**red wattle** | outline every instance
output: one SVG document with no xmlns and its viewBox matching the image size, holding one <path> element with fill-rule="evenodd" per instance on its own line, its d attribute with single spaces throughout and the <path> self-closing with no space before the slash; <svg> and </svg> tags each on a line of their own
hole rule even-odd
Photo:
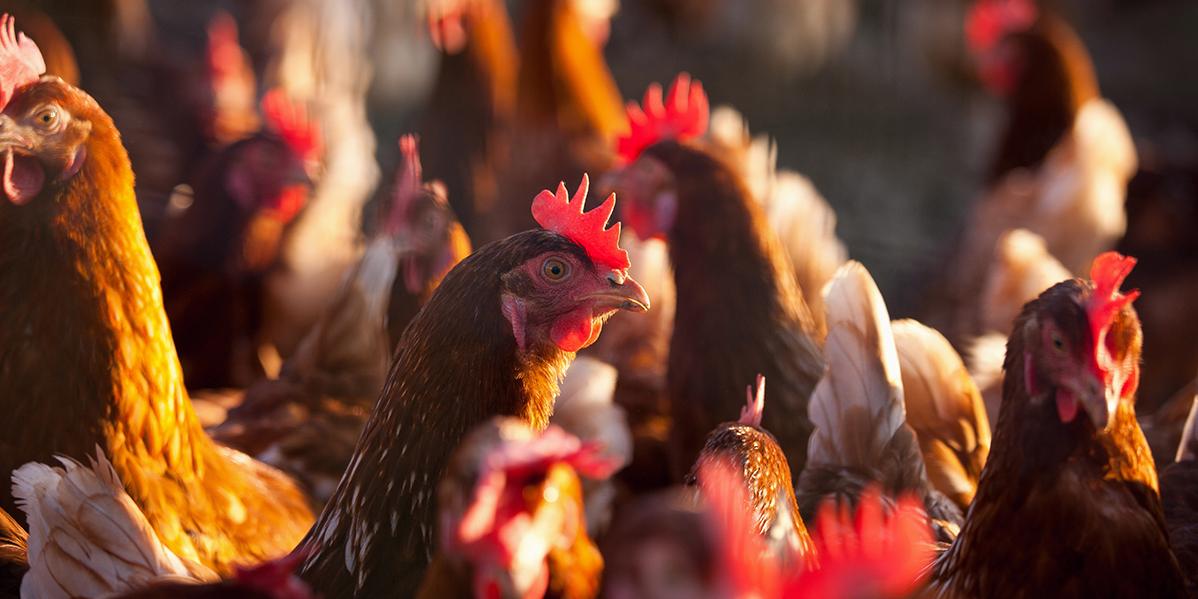
<svg viewBox="0 0 1198 599">
<path fill-rule="evenodd" d="M 1070 423 L 1076 417 L 1078 410 L 1078 402 L 1076 396 L 1070 391 L 1063 389 L 1058 389 L 1056 395 L 1056 405 L 1059 417 L 1062 423 Z"/>
<path fill-rule="evenodd" d="M 550 332 L 552 340 L 562 351 L 575 352 L 591 344 L 597 339 L 600 327 L 596 327 L 589 307 L 581 307 L 558 318 L 553 324 Z"/>
</svg>

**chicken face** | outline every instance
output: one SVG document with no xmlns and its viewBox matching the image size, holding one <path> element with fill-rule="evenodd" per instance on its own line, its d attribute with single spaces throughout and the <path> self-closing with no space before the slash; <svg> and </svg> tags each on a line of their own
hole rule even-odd
<svg viewBox="0 0 1198 599">
<path fill-rule="evenodd" d="M 0 112 L 0 159 L 3 163 L 2 193 L 15 205 L 24 205 L 37 197 L 48 183 L 55 184 L 69 180 L 77 174 L 87 157 L 86 144 L 92 127 L 86 107 L 91 106 L 98 110 L 90 99 L 69 87 L 56 77 L 46 77 L 19 94 Z M 71 109 L 82 106 L 82 110 Z"/>
<path fill-rule="evenodd" d="M 617 310 L 647 311 L 651 302 L 644 289 L 623 270 L 598 266 L 572 243 L 563 249 L 543 252 L 524 262 L 503 276 L 502 311 L 510 323 L 520 351 L 531 351 L 551 344 L 562 351 L 575 352 L 595 342 L 600 334 L 603 322 Z"/>
<path fill-rule="evenodd" d="M 664 162 L 650 155 L 643 155 L 627 167 L 608 176 L 604 183 L 615 191 L 621 199 L 621 221 L 627 223 L 640 239 L 665 239 L 673 225 L 677 209 L 677 197 L 673 175 Z"/>
<path fill-rule="evenodd" d="M 1130 307 L 1124 307 L 1115 315 L 1106 329 L 1096 338 L 1086 306 L 1092 294 L 1071 282 L 1049 289 L 1041 298 L 1041 308 L 1025 327 L 1024 379 L 1033 402 L 1052 400 L 1055 404 L 1060 421 L 1067 424 L 1075 420 L 1079 407 L 1084 409 L 1097 430 L 1106 430 L 1121 399 L 1131 400 L 1138 382 L 1138 358 L 1141 341 L 1135 314 Z"/>
</svg>

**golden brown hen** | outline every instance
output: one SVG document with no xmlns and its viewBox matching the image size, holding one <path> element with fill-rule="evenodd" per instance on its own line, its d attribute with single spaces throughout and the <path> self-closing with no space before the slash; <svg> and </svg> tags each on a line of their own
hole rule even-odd
<svg viewBox="0 0 1198 599">
<path fill-rule="evenodd" d="M 48 461 L 57 453 L 81 459 L 99 445 L 110 457 L 118 475 L 159 536 L 175 552 L 225 572 L 236 562 L 259 561 L 290 550 L 313 520 L 304 498 L 292 482 L 280 473 L 237 452 L 215 445 L 202 431 L 189 402 L 163 306 L 158 275 L 138 215 L 129 160 L 111 119 L 90 96 L 54 77 L 38 77 L 44 68 L 35 44 L 15 34 L 7 18 L 2 26 L 4 77 L 0 82 L 3 130 L 0 147 L 6 165 L 0 209 L 0 355 L 0 405 L 12 416 L 0 424 L 0 472 L 8 473 L 28 461 Z M 13 497 L 6 487 L 0 489 L 0 506 L 12 512 Z"/>
</svg>

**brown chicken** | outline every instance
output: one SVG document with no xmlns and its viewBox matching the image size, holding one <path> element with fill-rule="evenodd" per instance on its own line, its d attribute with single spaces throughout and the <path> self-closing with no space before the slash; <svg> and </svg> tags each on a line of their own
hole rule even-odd
<svg viewBox="0 0 1198 599">
<path fill-rule="evenodd" d="M 166 217 L 155 253 L 163 274 L 163 296 L 188 385 L 192 388 L 246 387 L 265 373 L 258 355 L 263 317 L 263 288 L 265 276 L 275 267 L 290 224 L 307 203 L 310 190 L 309 175 L 321 150 L 319 131 L 301 106 L 291 104 L 278 90 L 267 93 L 262 102 L 267 126 L 255 134 L 221 150 L 196 172 L 185 207 Z"/>
<path fill-rule="evenodd" d="M 720 423 L 721 415 L 737 411 L 740 386 L 760 372 L 770 381 L 773 400 L 762 425 L 775 435 L 792 469 L 801 469 L 806 462 L 807 442 L 813 428 L 807 416 L 807 401 L 824 368 L 812 317 L 796 284 L 788 260 L 756 201 L 752 198 L 735 168 L 692 140 L 706 129 L 708 103 L 701 86 L 680 74 L 663 103 L 661 87 L 654 85 L 646 94 L 643 107 L 630 106 L 631 134 L 619 141 L 619 152 L 627 165 L 611 176 L 623 199 L 626 219 L 640 239 L 659 238 L 667 241 L 678 299 L 668 361 L 667 385 L 671 414 L 671 462 L 678 481 L 695 461 L 708 433 Z"/>
<path fill-rule="evenodd" d="M 1075 279 L 1059 283 L 1026 306 L 1016 322 L 1007 347 L 1003 401 L 990 456 L 966 522 L 955 544 L 938 561 L 933 576 L 933 597 L 1185 597 L 1183 578 L 1170 548 L 1152 458 L 1136 420 L 1134 402 L 1140 374 L 1141 332 L 1136 312 L 1130 305 L 1139 292 L 1123 294 L 1118 290 L 1135 260 L 1107 252 L 1094 261 L 1090 281 Z"/>
<path fill-rule="evenodd" d="M 452 214 L 440 185 L 423 183 L 415 139 L 408 135 L 400 141 L 404 160 L 398 171 L 379 228 L 330 307 L 283 366 L 279 378 L 261 380 L 246 390 L 239 404 L 211 432 L 218 441 L 256 457 L 296 477 L 317 505 L 321 505 L 331 496 L 354 451 L 356 442 L 384 383 L 392 355 L 400 335 L 448 271 L 470 253 L 470 242 Z"/>
<path fill-rule="evenodd" d="M 566 599 L 588 599 L 596 596 L 604 560 L 586 532 L 580 476 L 599 479 L 608 477 L 616 464 L 603 458 L 597 445 L 584 443 L 553 425 L 539 434 L 518 418 L 497 417 L 470 433 L 455 452 L 439 490 L 440 532 L 439 548 L 417 596 L 431 599 L 489 597 L 516 599 L 549 595 Z"/>
<path fill-rule="evenodd" d="M 0 425 L 0 472 L 8 473 L 28 461 L 49 461 L 56 453 L 81 459 L 99 445 L 107 453 L 130 494 L 164 542 L 176 552 L 227 573 L 235 562 L 257 562 L 291 549 L 313 519 L 300 492 L 285 476 L 236 452 L 214 445 L 201 429 L 190 406 L 162 302 L 158 276 L 138 216 L 129 161 L 112 121 L 89 95 L 53 77 L 39 77 L 44 65 L 34 43 L 14 33 L 11 20 L 4 18 L 0 49 L 3 133 L 0 140 L 5 167 L 0 205 L 0 358 L 0 406 L 13 416 Z M 0 486 L 0 506 L 12 513 L 13 499 L 7 486 Z"/>
<path fill-rule="evenodd" d="M 1124 202 L 1127 182 L 1135 171 L 1137 159 L 1131 136 L 1118 110 L 1100 96 L 1092 62 L 1081 41 L 1062 18 L 1046 9 L 1042 14 L 1031 0 L 976 0 L 966 26 L 966 35 L 983 83 L 1005 103 L 1007 117 L 982 198 L 976 204 L 942 277 L 942 284 L 932 296 L 937 300 L 927 313 L 928 320 L 960 347 L 970 337 L 982 333 L 981 296 L 997 241 L 1009 229 L 1023 228 L 1043 237 L 1048 252 L 1074 274 L 1081 274 L 1100 252 L 1111 249 L 1125 230 Z"/>
<path fill-rule="evenodd" d="M 907 420 L 904 399 L 904 381 L 885 303 L 870 274 L 860 263 L 850 261 L 840 268 L 825 289 L 826 318 L 829 328 L 824 348 L 828 367 L 809 399 L 808 412 L 815 429 L 811 437 L 806 465 L 798 477 L 796 492 L 801 513 L 811 523 L 821 505 L 830 498 L 838 504 L 855 506 L 868 489 L 879 487 L 888 497 L 910 496 L 921 500 L 939 541 L 952 541 L 963 519 L 960 510 L 929 482 L 919 440 Z"/>
<path fill-rule="evenodd" d="M 388 379 L 347 470 L 336 491 L 301 547 L 310 554 L 300 574 L 328 599 L 347 597 L 374 597 L 400 589 L 415 589 L 421 580 L 433 548 L 435 486 L 444 473 L 452 451 L 470 430 L 494 415 L 518 416 L 538 431 L 547 425 L 560 378 L 575 352 L 596 341 L 604 320 L 618 309 L 647 310 L 650 301 L 638 283 L 625 276 L 628 256 L 618 246 L 619 225 L 605 229 L 615 198 L 587 213 L 582 212 L 588 185 L 586 176 L 571 202 L 562 184 L 555 194 L 545 191 L 533 201 L 533 216 L 545 228 L 527 231 L 482 247 L 451 270 L 400 339 Z"/>
<path fill-rule="evenodd" d="M 471 236 L 478 238 L 480 223 L 478 217 L 492 208 L 498 191 L 496 173 L 509 151 L 507 137 L 515 109 L 518 65 L 516 44 L 506 6 L 501 0 L 428 0 L 429 30 L 434 43 L 441 51 L 441 60 L 435 84 L 418 128 L 423 139 L 426 171 L 430 179 L 440 180 L 445 184 L 451 204 Z"/>
<path fill-rule="evenodd" d="M 745 491 L 752 504 L 754 530 L 765 539 L 772 555 L 785 562 L 799 563 L 812 556 L 814 549 L 810 537 L 799 512 L 790 470 L 782 451 L 774 437 L 761 427 L 765 396 L 765 378 L 759 375 L 756 382 L 756 391 L 751 387 L 746 391 L 747 399 L 738 421 L 723 423 L 711 432 L 687 480 L 690 485 L 702 484 L 698 476 L 714 461 L 726 463 L 740 474 L 746 486 Z"/>
<path fill-rule="evenodd" d="M 204 584 L 188 582 L 163 582 L 138 590 L 112 597 L 112 599 L 318 599 L 304 582 L 292 573 L 302 557 L 297 554 L 292 554 L 283 558 L 245 568 L 239 568 L 232 579 Z"/>
<path fill-rule="evenodd" d="M 544 182 L 576 177 L 579 172 L 603 172 L 612 164 L 611 142 L 626 128 L 623 100 L 602 55 L 603 31 L 610 16 L 593 15 L 585 9 L 585 0 L 535 0 L 525 5 L 521 34 L 516 110 L 511 133 L 511 148 L 519 148 L 498 170 L 499 196 L 490 216 L 484 239 L 496 239 L 525 229 L 532 224 L 523 208 L 526 198 L 540 188 Z"/>
</svg>

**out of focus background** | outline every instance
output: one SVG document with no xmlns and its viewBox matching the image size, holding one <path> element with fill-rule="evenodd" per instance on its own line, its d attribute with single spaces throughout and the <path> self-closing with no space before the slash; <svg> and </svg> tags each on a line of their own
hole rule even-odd
<svg viewBox="0 0 1198 599">
<path fill-rule="evenodd" d="M 807 176 L 837 214 L 836 234 L 876 278 L 893 316 L 923 316 L 931 286 L 957 249 L 964 221 L 989 184 L 996 146 L 1006 124 L 1002 100 L 980 85 L 962 27 L 970 3 L 952 0 L 511 0 L 485 3 L 502 12 L 507 32 L 492 30 L 481 44 L 501 47 L 507 38 L 517 47 L 493 52 L 491 67 L 524 90 L 534 87 L 538 68 L 548 78 L 574 32 L 554 34 L 556 5 L 574 4 L 619 93 L 626 100 L 637 100 L 650 82 L 668 82 L 681 70 L 702 81 L 713 105 L 734 105 L 754 135 L 765 134 L 776 140 L 778 166 Z M 355 257 L 354 242 L 399 160 L 398 136 L 427 128 L 432 113 L 458 102 L 462 123 L 482 115 L 468 104 L 470 84 L 437 92 L 455 56 L 452 28 L 435 44 L 428 13 L 438 0 L 192 0 L 47 0 L 2 3 L 46 53 L 51 72 L 78 79 L 114 116 L 132 156 L 148 234 L 154 243 L 170 213 L 186 209 L 203 178 L 195 173 L 214 148 L 254 132 L 259 98 L 275 87 L 301 103 L 322 132 L 324 150 L 315 187 L 293 226 L 299 230 L 278 243 L 289 270 L 262 293 L 282 298 L 256 317 L 268 331 L 277 318 L 312 321 L 321 308 L 322 289 L 332 287 Z M 1118 247 L 1142 260 L 1131 280 L 1154 302 L 1145 322 L 1147 363 L 1178 362 L 1159 377 L 1145 377 L 1145 403 L 1157 406 L 1194 375 L 1198 350 L 1198 325 L 1189 308 L 1198 297 L 1198 32 L 1198 4 L 1187 0 L 1043 0 L 1040 9 L 1056 13 L 1075 30 L 1093 64 L 1101 94 L 1121 112 L 1134 141 L 1139 163 L 1127 186 L 1127 232 Z M 581 90 L 582 104 L 603 81 L 580 68 L 555 85 Z M 285 358 L 299 335 L 278 324 L 277 344 Z M 470 216 L 458 213 L 478 246 L 489 237 Z M 431 152 L 453 152 L 456 139 L 424 139 Z M 527 59 L 536 43 L 546 47 L 543 64 Z M 527 185 L 527 198 L 555 179 Z M 443 2 L 451 13 L 472 2 Z M 518 140 L 509 149 L 515 156 L 526 149 Z"/>
</svg>

